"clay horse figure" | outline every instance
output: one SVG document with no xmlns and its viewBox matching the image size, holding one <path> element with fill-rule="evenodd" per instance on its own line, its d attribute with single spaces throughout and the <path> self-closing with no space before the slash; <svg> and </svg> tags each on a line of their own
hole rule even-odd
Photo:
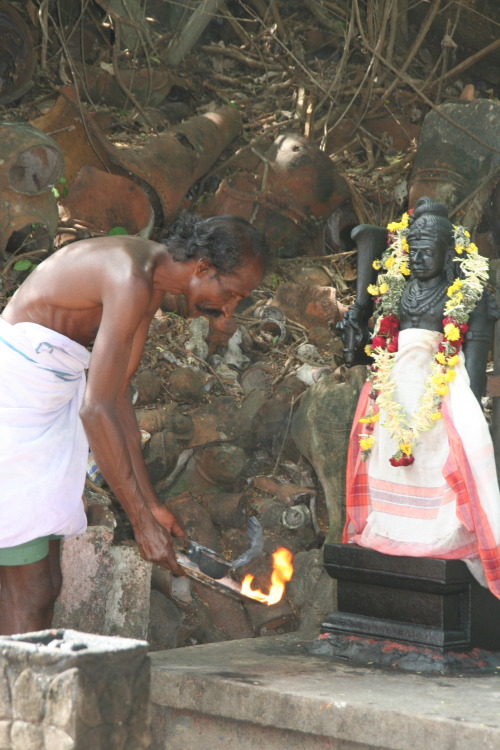
<svg viewBox="0 0 500 750">
<path fill-rule="evenodd" d="M 500 498 L 491 437 L 480 403 L 485 381 L 486 363 L 494 322 L 500 315 L 491 293 L 487 289 L 487 261 L 478 252 L 467 231 L 449 222 L 446 207 L 422 197 L 411 214 L 388 226 L 388 245 L 380 258 L 379 251 L 384 230 L 364 225 L 352 231 L 360 249 L 358 298 L 344 318 L 342 334 L 349 364 L 355 363 L 359 347 L 368 337 L 368 320 L 374 307 L 374 327 L 363 354 L 370 362 L 368 379 L 361 392 L 351 434 L 347 468 L 346 519 L 343 540 L 390 555 L 464 560 L 475 578 L 500 598 Z"/>
</svg>

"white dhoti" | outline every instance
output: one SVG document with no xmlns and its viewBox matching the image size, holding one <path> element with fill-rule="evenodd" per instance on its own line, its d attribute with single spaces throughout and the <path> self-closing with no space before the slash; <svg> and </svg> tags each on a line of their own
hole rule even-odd
<svg viewBox="0 0 500 750">
<path fill-rule="evenodd" d="M 34 323 L 19 323 L 12 326 L 0 317 L 0 547 L 8 547 L 53 534 L 67 537 L 82 533 L 87 525 L 82 499 L 88 454 L 88 444 L 79 415 L 85 389 L 85 370 L 88 366 L 89 353 L 83 346 L 56 332 Z"/>
<path fill-rule="evenodd" d="M 442 404 L 443 419 L 436 422 L 430 431 L 422 434 L 414 451 L 415 463 L 406 467 L 393 467 L 388 461 L 399 447 L 385 428 L 383 412 L 374 428 L 375 444 L 367 461 L 362 461 L 357 436 L 367 429 L 357 420 L 366 414 L 370 385 L 366 384 L 361 394 L 351 436 L 347 475 L 347 518 L 343 539 L 388 554 L 464 560 L 478 580 L 500 598 L 500 498 L 492 443 L 488 427 L 480 406 L 470 388 L 462 353 L 455 369 L 456 375 Z M 399 344 L 392 375 L 397 385 L 394 396 L 409 416 L 415 412 L 441 337 L 440 333 L 419 329 L 407 329 L 400 332 Z"/>
</svg>

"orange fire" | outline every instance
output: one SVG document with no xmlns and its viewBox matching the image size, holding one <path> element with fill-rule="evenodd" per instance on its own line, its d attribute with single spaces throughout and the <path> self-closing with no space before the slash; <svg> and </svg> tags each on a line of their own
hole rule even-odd
<svg viewBox="0 0 500 750">
<path fill-rule="evenodd" d="M 247 575 L 243 581 L 241 589 L 241 593 L 250 598 L 252 598 L 268 605 L 276 604 L 282 598 L 285 588 L 285 583 L 291 580 L 293 573 L 292 554 L 287 548 L 279 548 L 273 554 L 273 571 L 271 577 L 271 585 L 269 594 L 265 595 L 262 591 L 252 589 L 251 584 L 254 579 L 253 575 Z"/>
</svg>

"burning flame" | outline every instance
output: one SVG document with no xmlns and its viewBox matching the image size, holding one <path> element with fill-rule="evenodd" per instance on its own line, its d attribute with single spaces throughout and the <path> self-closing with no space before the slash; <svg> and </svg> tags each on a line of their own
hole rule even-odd
<svg viewBox="0 0 500 750">
<path fill-rule="evenodd" d="M 291 580 L 293 573 L 292 554 L 287 548 L 279 548 L 273 554 L 273 571 L 271 577 L 271 585 L 269 594 L 265 595 L 262 591 L 252 589 L 251 584 L 254 579 L 253 575 L 247 575 L 243 581 L 241 589 L 241 593 L 250 598 L 255 599 L 270 606 L 279 602 L 283 595 L 285 588 L 285 583 Z"/>
</svg>

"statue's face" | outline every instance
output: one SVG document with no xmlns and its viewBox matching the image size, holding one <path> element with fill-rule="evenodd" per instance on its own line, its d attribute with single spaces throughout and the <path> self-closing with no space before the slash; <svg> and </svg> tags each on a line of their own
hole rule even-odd
<svg viewBox="0 0 500 750">
<path fill-rule="evenodd" d="M 420 221 L 417 220 L 410 229 L 407 238 L 410 250 L 410 266 L 413 277 L 422 280 L 429 280 L 440 276 L 444 270 L 448 248 L 448 240 L 436 226 L 424 220 Z"/>
</svg>

